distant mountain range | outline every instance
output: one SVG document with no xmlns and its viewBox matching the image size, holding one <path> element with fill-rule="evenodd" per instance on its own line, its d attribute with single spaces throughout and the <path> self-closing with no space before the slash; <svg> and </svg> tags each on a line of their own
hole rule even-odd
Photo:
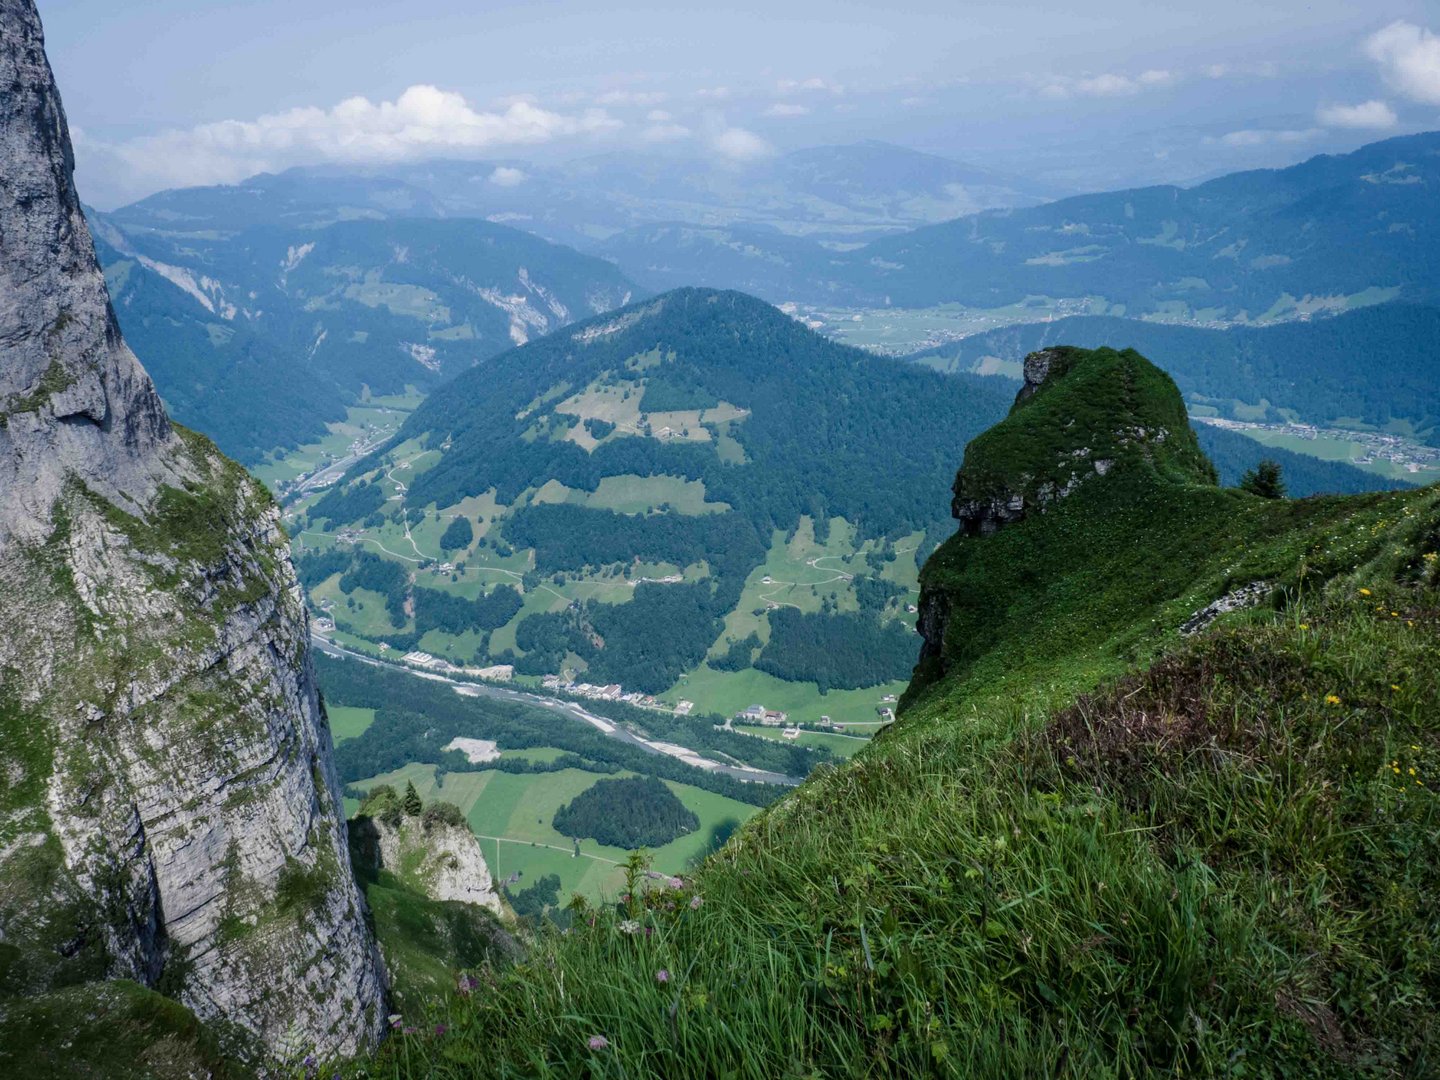
<svg viewBox="0 0 1440 1080">
<path fill-rule="evenodd" d="M 872 237 L 991 208 L 1034 205 L 1064 193 L 1053 186 L 993 172 L 886 143 L 870 141 L 850 145 L 815 147 L 735 166 L 660 152 L 644 155 L 614 153 L 566 163 L 539 165 L 521 161 L 445 161 L 366 167 L 306 167 L 252 177 L 240 184 L 167 190 L 117 211 L 114 218 L 130 226 L 231 230 L 255 224 L 313 224 L 354 217 L 473 217 L 511 224 L 552 240 L 582 247 L 632 227 L 672 220 L 718 225 L 743 224 L 832 238 Z"/>
<path fill-rule="evenodd" d="M 365 392 L 389 395 L 413 386 L 425 392 L 467 367 L 564 324 L 621 306 L 639 292 L 612 264 L 509 227 L 478 220 L 330 220 L 321 215 L 303 223 L 256 223 L 256 215 L 236 214 L 230 231 L 216 228 L 213 220 L 130 212 L 90 215 L 119 321 L 179 421 L 204 431 L 242 462 L 254 463 L 267 452 L 318 436 Z"/>
<path fill-rule="evenodd" d="M 1236 173 L 1190 188 L 1163 186 L 1067 198 L 1026 209 L 992 210 L 886 237 L 849 251 L 743 228 L 643 226 L 607 241 L 601 248 L 640 283 L 661 289 L 679 280 L 751 289 L 774 301 L 877 307 L 924 308 L 950 303 L 988 310 L 1030 304 L 1040 315 L 1068 303 L 1096 313 L 1208 323 L 1276 320 L 1399 298 L 1427 303 L 1440 299 L 1440 132 L 1381 141 L 1341 156 L 1322 156 L 1287 169 Z"/>
</svg>

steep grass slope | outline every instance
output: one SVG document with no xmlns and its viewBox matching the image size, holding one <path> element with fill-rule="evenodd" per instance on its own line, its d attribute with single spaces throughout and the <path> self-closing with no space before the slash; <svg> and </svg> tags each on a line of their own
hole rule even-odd
<svg viewBox="0 0 1440 1080">
<path fill-rule="evenodd" d="M 826 771 L 749 823 L 693 880 L 648 886 L 638 875 L 614 908 L 582 910 L 569 934 L 540 941 L 528 962 L 451 1001 L 434 1029 L 392 1040 L 379 1063 L 400 1075 L 789 1076 L 1426 1076 L 1439 1069 L 1440 806 L 1432 789 L 1440 763 L 1440 491 L 1432 490 L 1291 502 L 1264 500 L 1210 484 L 1172 383 L 1136 353 L 1073 351 L 1041 365 L 1008 419 L 972 447 L 956 484 L 962 518 L 976 482 L 1007 509 L 988 535 L 956 534 L 924 569 L 926 655 L 897 725 L 844 767 Z M 1221 596 L 1233 610 L 1186 636 L 1179 629 Z M 1104 445 L 1112 456 L 1103 474 L 1074 449 Z M 1037 481 L 1067 486 L 1070 494 L 1041 501 Z M 1025 445 L 1006 469 L 1003 447 Z"/>
</svg>

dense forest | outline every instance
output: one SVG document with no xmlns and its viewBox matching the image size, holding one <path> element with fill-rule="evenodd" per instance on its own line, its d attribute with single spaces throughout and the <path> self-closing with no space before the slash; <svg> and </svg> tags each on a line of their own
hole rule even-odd
<svg viewBox="0 0 1440 1080">
<path fill-rule="evenodd" d="M 436 465 L 415 479 L 408 501 L 444 507 L 495 486 L 500 501 L 511 503 L 540 476 L 589 492 L 607 475 L 674 475 L 705 482 L 708 499 L 728 503 L 763 536 L 792 527 L 801 515 L 842 516 L 858 525 L 861 537 L 908 533 L 936 525 L 944 511 L 932 495 L 947 488 L 959 451 L 968 439 L 1005 414 L 1011 395 L 991 379 L 945 379 L 920 369 L 832 343 L 759 300 L 741 294 L 685 289 L 583 325 L 621 328 L 602 335 L 568 331 L 524 345 L 513 363 L 496 362 L 457 377 L 446 394 L 432 396 L 410 418 L 396 440 L 420 437 L 437 445 L 448 436 L 452 444 Z M 647 409 L 653 384 L 660 404 L 729 402 L 749 412 L 728 431 L 744 451 L 745 465 L 726 463 L 712 445 L 614 436 L 588 453 L 570 440 L 528 437 L 538 419 L 524 410 L 555 385 L 581 386 L 604 375 L 625 376 L 630 358 L 659 351 L 668 359 L 645 375 Z M 556 556 L 571 565 L 611 561 L 611 555 L 582 550 Z M 588 532 L 583 540 L 603 546 L 605 537 Z M 374 466 L 369 459 L 354 469 L 356 476 Z"/>
<path fill-rule="evenodd" d="M 441 549 L 452 552 L 468 548 L 474 539 L 474 528 L 469 519 L 458 513 L 451 521 L 440 538 Z"/>
<path fill-rule="evenodd" d="M 514 587 L 502 584 L 473 600 L 455 594 L 417 586 L 413 591 L 416 634 L 423 634 L 433 628 L 457 635 L 470 631 L 494 630 L 508 623 L 524 604 L 521 595 Z"/>
<path fill-rule="evenodd" d="M 699 828 L 699 820 L 662 781 L 652 776 L 599 780 L 555 813 L 552 826 L 563 835 L 573 838 L 592 838 L 604 845 L 630 850 L 659 847 Z"/>
<path fill-rule="evenodd" d="M 771 636 L 754 667 L 788 681 L 815 681 L 823 694 L 832 688 L 851 689 L 872 686 L 888 681 L 908 678 L 917 660 L 921 641 L 907 625 L 897 621 L 882 622 L 873 612 L 837 614 L 807 614 L 793 608 L 780 608 L 769 613 Z"/>
</svg>

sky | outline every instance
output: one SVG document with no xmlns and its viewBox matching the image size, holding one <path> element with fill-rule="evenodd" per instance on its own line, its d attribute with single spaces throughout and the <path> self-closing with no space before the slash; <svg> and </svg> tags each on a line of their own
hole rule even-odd
<svg viewBox="0 0 1440 1080">
<path fill-rule="evenodd" d="M 1161 3 L 1156 0 L 1018 0 L 972 3 L 961 0 L 728 0 L 724 3 L 638 0 L 437 0 L 407 5 L 371 0 L 37 0 L 76 146 L 77 180 L 87 201 L 108 209 L 163 188 L 238 181 L 257 172 L 311 164 L 379 164 L 439 157 L 534 161 L 614 152 L 693 157 L 725 169 L 801 147 L 878 138 L 1077 191 L 1199 179 L 1244 168 L 1281 165 L 1406 132 L 1440 129 L 1440 0 L 1213 0 Z"/>
</svg>

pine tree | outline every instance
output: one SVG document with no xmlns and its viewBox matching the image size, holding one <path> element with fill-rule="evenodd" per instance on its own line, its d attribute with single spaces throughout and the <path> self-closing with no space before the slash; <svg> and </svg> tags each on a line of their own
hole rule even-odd
<svg viewBox="0 0 1440 1080">
<path fill-rule="evenodd" d="M 1246 471 L 1242 478 L 1240 486 L 1243 490 L 1267 499 L 1279 499 L 1285 497 L 1286 487 L 1281 474 L 1281 466 L 1273 460 L 1263 460 L 1256 467 Z"/>
<path fill-rule="evenodd" d="M 403 799 L 402 806 L 406 816 L 418 816 L 422 813 L 423 807 L 422 801 L 412 782 L 408 782 Z"/>
</svg>

